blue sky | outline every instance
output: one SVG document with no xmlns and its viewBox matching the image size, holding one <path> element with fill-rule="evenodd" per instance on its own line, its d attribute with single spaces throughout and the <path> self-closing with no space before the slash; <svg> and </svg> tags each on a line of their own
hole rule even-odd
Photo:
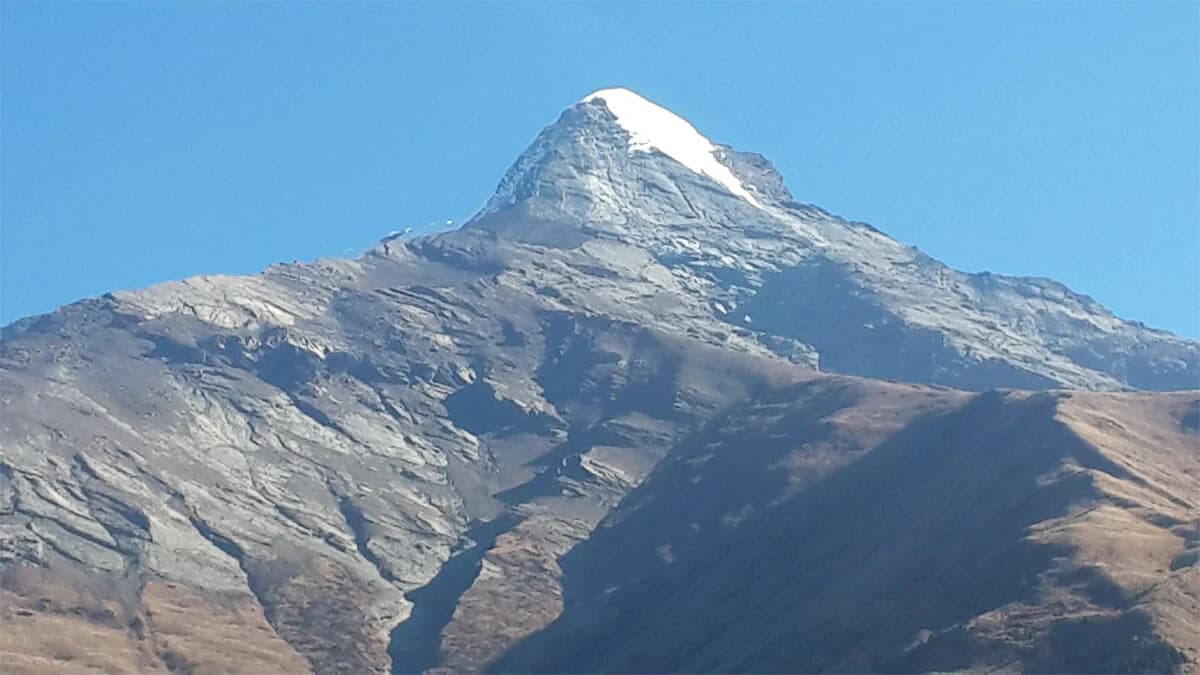
<svg viewBox="0 0 1200 675">
<path fill-rule="evenodd" d="M 0 321 L 8 321 L 89 295 L 202 273 L 251 273 L 271 263 L 361 251 L 392 229 L 469 216 L 487 197 L 511 161 L 560 110 L 597 87 L 628 86 L 685 116 L 713 140 L 764 153 L 780 167 L 796 197 L 877 227 L 959 268 L 1055 277 L 1131 318 L 1200 338 L 1200 5 L 1193 3 L 675 3 L 192 3 L 0 3 L 0 7 Z"/>
</svg>

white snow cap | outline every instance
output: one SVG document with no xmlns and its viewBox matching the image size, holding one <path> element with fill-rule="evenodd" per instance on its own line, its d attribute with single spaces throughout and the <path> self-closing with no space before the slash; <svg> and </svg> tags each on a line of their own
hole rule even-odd
<svg viewBox="0 0 1200 675">
<path fill-rule="evenodd" d="M 763 206 L 745 188 L 741 182 L 730 170 L 716 159 L 714 145 L 688 122 L 674 113 L 625 88 L 601 89 L 588 95 L 580 102 L 589 102 L 599 99 L 615 117 L 618 124 L 629 133 L 631 139 L 630 150 L 645 152 L 657 149 L 692 171 L 707 176 L 738 196 L 759 208 Z"/>
</svg>

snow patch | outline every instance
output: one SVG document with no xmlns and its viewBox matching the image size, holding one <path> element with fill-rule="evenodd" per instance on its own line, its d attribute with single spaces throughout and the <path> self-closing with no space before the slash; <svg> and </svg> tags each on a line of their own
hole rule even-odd
<svg viewBox="0 0 1200 675">
<path fill-rule="evenodd" d="M 683 118 L 627 89 L 613 88 L 600 90 L 586 96 L 581 102 L 602 101 L 615 118 L 618 124 L 628 132 L 631 138 L 630 150 L 644 152 L 657 149 L 692 171 L 707 176 L 746 201 L 759 208 L 764 208 L 745 188 L 731 170 L 719 162 L 715 155 L 716 147 Z"/>
</svg>

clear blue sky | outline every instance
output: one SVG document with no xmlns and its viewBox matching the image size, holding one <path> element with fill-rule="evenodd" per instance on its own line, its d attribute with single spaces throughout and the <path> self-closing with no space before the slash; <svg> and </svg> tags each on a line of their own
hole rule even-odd
<svg viewBox="0 0 1200 675">
<path fill-rule="evenodd" d="M 1200 5 L 1193 3 L 882 3 L 560 3 L 202 4 L 1 2 L 0 320 L 4 322 L 86 296 L 201 273 L 250 273 L 270 263 L 360 251 L 392 229 L 467 216 L 488 196 L 510 162 L 561 109 L 597 87 L 626 85 L 684 115 L 712 139 L 765 154 L 779 165 L 797 198 L 874 225 L 962 269 L 1054 276 L 1128 317 L 1200 338 Z"/>
</svg>

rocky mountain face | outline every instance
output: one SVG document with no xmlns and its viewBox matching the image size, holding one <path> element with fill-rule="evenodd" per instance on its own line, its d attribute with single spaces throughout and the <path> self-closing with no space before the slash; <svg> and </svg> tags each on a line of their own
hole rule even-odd
<svg viewBox="0 0 1200 675">
<path fill-rule="evenodd" d="M 713 319 L 732 325 L 779 354 L 803 353 L 805 359 L 819 358 L 822 370 L 972 389 L 997 387 L 1172 390 L 1200 386 L 1200 352 L 1196 343 L 1116 317 L 1089 298 L 1050 280 L 958 272 L 862 223 L 848 222 L 809 205 L 794 201 L 774 167 L 761 156 L 714 146 L 715 156 L 735 174 L 755 200 L 750 202 L 656 150 L 629 151 L 637 142 L 599 100 L 572 107 L 541 134 L 507 174 L 494 197 L 468 226 L 548 247 L 571 247 L 590 240 L 619 241 L 646 251 L 706 302 Z"/>
<path fill-rule="evenodd" d="M 604 90 L 567 109 L 516 162 L 480 213 L 459 231 L 417 239 L 389 238 L 359 259 L 274 266 L 258 276 L 196 278 L 84 301 L 5 327 L 0 356 L 0 662 L 6 672 L 201 670 L 363 672 L 446 670 L 899 670 L 1007 667 L 1060 670 L 1184 670 L 1196 668 L 1200 473 L 1196 457 L 1200 394 L 970 392 L 994 389 L 1179 390 L 1200 388 L 1200 344 L 1118 318 L 1090 299 L 1051 281 L 957 272 L 871 228 L 794 201 L 769 161 L 708 142 L 682 120 L 626 90 Z"/>
</svg>

